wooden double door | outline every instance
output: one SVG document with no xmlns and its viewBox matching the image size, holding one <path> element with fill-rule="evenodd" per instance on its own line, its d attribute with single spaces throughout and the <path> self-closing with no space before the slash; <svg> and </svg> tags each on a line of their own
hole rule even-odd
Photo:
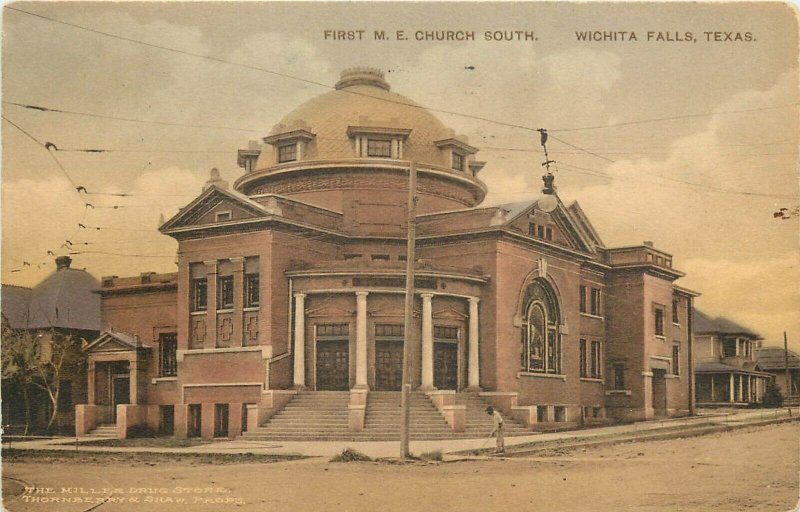
<svg viewBox="0 0 800 512">
<path fill-rule="evenodd" d="M 458 390 L 458 344 L 455 342 L 434 342 L 433 364 L 434 368 L 434 385 L 437 389 L 444 390 Z"/>
<path fill-rule="evenodd" d="M 403 340 L 376 340 L 375 361 L 375 389 L 379 391 L 400 391 L 402 387 Z"/>
<path fill-rule="evenodd" d="M 317 342 L 316 359 L 316 390 L 349 390 L 349 344 L 347 340 L 327 340 Z"/>
</svg>

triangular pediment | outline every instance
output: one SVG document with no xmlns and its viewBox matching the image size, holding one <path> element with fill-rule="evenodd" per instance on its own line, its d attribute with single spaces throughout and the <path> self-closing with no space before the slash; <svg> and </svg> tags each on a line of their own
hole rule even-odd
<svg viewBox="0 0 800 512">
<path fill-rule="evenodd" d="M 258 203 L 243 195 L 225 190 L 212 186 L 207 189 L 199 196 L 177 214 L 162 225 L 159 229 L 162 233 L 167 233 L 175 229 L 193 226 L 207 226 L 217 224 L 222 225 L 233 222 L 264 217 L 272 213 Z"/>
<path fill-rule="evenodd" d="M 468 315 L 464 314 L 453 307 L 449 306 L 432 312 L 432 317 L 437 320 L 462 320 L 468 318 Z"/>
<path fill-rule="evenodd" d="M 150 348 L 135 337 L 124 333 L 107 332 L 102 333 L 99 337 L 89 344 L 84 350 L 90 353 L 118 352 L 125 351 L 132 351 L 141 348 Z"/>
<path fill-rule="evenodd" d="M 583 252 L 594 254 L 597 247 L 602 247 L 602 244 L 577 203 L 573 203 L 569 208 L 561 202 L 557 195 L 557 204 L 554 210 L 548 213 L 538 207 L 538 201 L 534 202 L 522 209 L 518 209 L 508 216 L 504 225 L 533 238 Z"/>
</svg>

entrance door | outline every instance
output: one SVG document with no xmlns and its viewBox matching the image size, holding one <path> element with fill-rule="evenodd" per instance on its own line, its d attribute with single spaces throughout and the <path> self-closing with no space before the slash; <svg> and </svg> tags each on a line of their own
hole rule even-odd
<svg viewBox="0 0 800 512">
<path fill-rule="evenodd" d="M 376 342 L 375 367 L 375 386 L 376 390 L 385 391 L 401 391 L 402 381 L 403 341 L 395 341 L 381 340 Z"/>
<path fill-rule="evenodd" d="M 112 401 L 112 422 L 116 423 L 117 405 L 120 404 L 130 404 L 130 380 L 128 376 L 113 376 Z"/>
<path fill-rule="evenodd" d="M 665 416 L 667 411 L 667 402 L 666 381 L 665 377 L 666 371 L 662 369 L 653 369 L 652 386 L 652 402 L 655 416 Z"/>
<path fill-rule="evenodd" d="M 316 358 L 316 390 L 349 390 L 349 348 L 347 340 L 317 341 Z"/>
<path fill-rule="evenodd" d="M 447 342 L 434 342 L 434 385 L 437 389 L 444 390 L 456 390 L 458 386 L 458 347 L 457 343 Z"/>
</svg>

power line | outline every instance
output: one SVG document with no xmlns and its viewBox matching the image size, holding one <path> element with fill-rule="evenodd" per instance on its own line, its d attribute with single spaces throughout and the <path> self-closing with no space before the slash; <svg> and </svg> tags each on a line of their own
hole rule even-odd
<svg viewBox="0 0 800 512">
<path fill-rule="evenodd" d="M 332 90 L 337 90 L 335 86 L 321 82 L 288 74 L 265 68 L 180 49 L 152 43 L 96 29 L 8 6 L 3 8 L 55 23 L 111 38 L 152 48 L 260 72 Z M 451 115 L 529 131 L 538 131 L 538 128 L 512 123 L 505 122 L 476 115 L 425 106 L 413 103 L 379 97 L 364 93 L 347 89 L 338 89 L 345 93 L 403 106 Z M 749 109 L 689 114 L 624 122 L 593 126 L 555 129 L 549 131 L 560 132 L 599 129 L 688 118 L 759 111 L 793 107 L 800 103 Z M 224 127 L 206 125 L 199 127 L 243 130 L 238 128 Z M 141 122 L 136 120 L 125 119 L 135 122 Z"/>
<path fill-rule="evenodd" d="M 554 129 L 549 129 L 550 132 L 565 132 L 591 130 L 601 129 L 626 126 L 683 119 L 720 115 L 724 115 L 772 110 L 800 106 L 800 102 L 796 102 L 788 104 L 747 109 L 722 111 L 688 114 L 664 117 L 638 120 L 600 125 L 581 127 Z"/>
</svg>

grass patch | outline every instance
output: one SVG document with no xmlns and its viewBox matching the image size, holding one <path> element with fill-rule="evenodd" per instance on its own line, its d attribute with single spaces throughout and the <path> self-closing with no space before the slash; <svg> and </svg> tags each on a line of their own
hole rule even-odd
<svg viewBox="0 0 800 512">
<path fill-rule="evenodd" d="M 212 443 L 214 441 L 195 438 L 187 439 L 180 439 L 161 437 L 163 438 L 139 438 L 117 439 L 103 439 L 84 441 L 80 443 L 81 446 L 102 447 L 149 447 L 172 448 L 181 448 L 190 447 Z"/>
<path fill-rule="evenodd" d="M 435 461 L 439 462 L 443 461 L 443 455 L 441 450 L 434 450 L 436 451 L 424 452 L 420 454 L 420 459 L 427 461 Z"/>
<path fill-rule="evenodd" d="M 249 463 L 271 463 L 289 461 L 307 458 L 301 455 L 281 455 L 244 453 L 246 454 L 163 453 L 135 452 L 126 453 L 110 452 L 90 452 L 55 450 L 32 450 L 11 448 L 2 450 L 3 463 L 46 463 L 50 464 L 71 463 L 106 465 L 116 463 L 129 463 L 133 465 L 145 465 L 154 466 L 160 463 L 168 464 L 178 462 L 182 463 L 219 465 Z"/>
<path fill-rule="evenodd" d="M 329 462 L 371 462 L 372 460 L 370 457 L 363 453 L 353 449 L 349 448 L 345 448 L 342 452 L 333 457 Z"/>
</svg>

